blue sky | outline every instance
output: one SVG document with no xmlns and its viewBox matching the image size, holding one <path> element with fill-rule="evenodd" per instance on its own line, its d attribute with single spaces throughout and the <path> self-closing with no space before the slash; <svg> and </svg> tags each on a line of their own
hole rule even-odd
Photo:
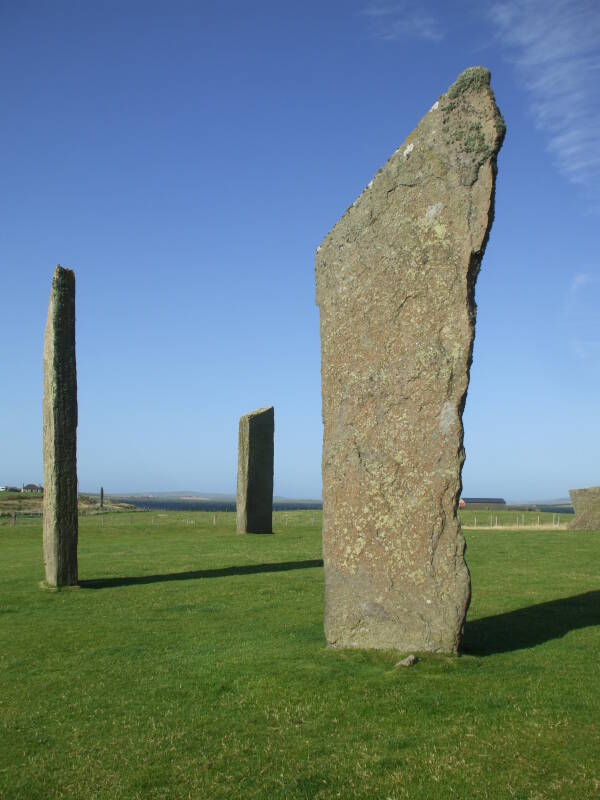
<svg viewBox="0 0 600 800">
<path fill-rule="evenodd" d="M 464 495 L 500 495 L 512 500 L 564 497 L 569 488 L 600 484 L 598 405 L 600 393 L 600 97 L 600 7 L 595 0 L 506 0 L 502 2 L 218 2 L 78 2 L 23 0 L 0 4 L 0 82 L 3 111 L 0 132 L 0 226 L 2 381 L 0 400 L 0 484 L 41 481 L 42 342 L 51 277 L 57 262 L 76 270 L 79 403 L 79 476 L 81 489 L 235 491 L 238 416 L 261 405 L 275 405 L 276 433 L 275 494 L 308 497 L 320 496 L 321 418 L 318 312 L 314 300 L 314 252 L 330 228 L 461 71 L 477 63 L 491 68 L 493 88 L 508 129 L 499 164 L 495 221 L 477 287 L 478 320 L 470 388 L 464 417 L 467 458 L 463 474 Z"/>
</svg>

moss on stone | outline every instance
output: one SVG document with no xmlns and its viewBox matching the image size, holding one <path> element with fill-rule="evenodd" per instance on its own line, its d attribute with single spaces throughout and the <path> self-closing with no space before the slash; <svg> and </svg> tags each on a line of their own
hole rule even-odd
<svg viewBox="0 0 600 800">
<path fill-rule="evenodd" d="M 450 101 L 457 99 L 466 92 L 473 90 L 478 91 L 483 88 L 489 88 L 491 75 L 490 71 L 482 67 L 472 67 L 464 71 L 450 88 L 447 93 L 447 96 Z"/>
</svg>

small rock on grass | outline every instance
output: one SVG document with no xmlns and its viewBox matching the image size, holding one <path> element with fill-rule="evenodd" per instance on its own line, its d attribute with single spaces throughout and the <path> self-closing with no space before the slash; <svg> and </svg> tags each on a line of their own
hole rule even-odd
<svg viewBox="0 0 600 800">
<path fill-rule="evenodd" d="M 419 660 L 415 655 L 411 654 L 405 658 L 398 662 L 395 666 L 395 668 L 402 667 L 413 667 Z"/>
</svg>

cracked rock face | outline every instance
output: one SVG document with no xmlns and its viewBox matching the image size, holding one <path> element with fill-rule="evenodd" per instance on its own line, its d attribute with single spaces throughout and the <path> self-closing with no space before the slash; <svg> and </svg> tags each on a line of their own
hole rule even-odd
<svg viewBox="0 0 600 800">
<path fill-rule="evenodd" d="M 575 511 L 575 519 L 569 524 L 569 528 L 573 530 L 589 530 L 600 531 L 600 486 L 582 489 L 568 491 Z"/>
<path fill-rule="evenodd" d="M 465 545 L 457 517 L 464 457 L 462 416 L 468 384 L 475 325 L 474 287 L 492 222 L 497 155 L 504 136 L 504 124 L 494 100 L 487 69 L 466 70 L 437 102 L 328 235 L 316 254 L 316 281 L 321 330 L 323 423 L 323 543 L 326 587 L 325 632 L 329 647 L 457 652 L 470 596 L 470 576 L 464 560 Z"/>
<path fill-rule="evenodd" d="M 237 490 L 236 507 L 237 533 L 272 533 L 273 478 L 274 466 L 274 411 L 273 406 L 257 410 L 241 417 L 239 425 Z"/>
<path fill-rule="evenodd" d="M 44 490 L 43 505 L 43 548 L 46 583 L 54 587 L 76 585 L 78 579 L 77 558 L 78 522 L 76 448 L 77 410 L 77 390 L 75 344 L 75 277 L 73 271 L 58 266 L 53 277 L 44 341 L 43 363 L 44 368 L 43 429 Z"/>
</svg>

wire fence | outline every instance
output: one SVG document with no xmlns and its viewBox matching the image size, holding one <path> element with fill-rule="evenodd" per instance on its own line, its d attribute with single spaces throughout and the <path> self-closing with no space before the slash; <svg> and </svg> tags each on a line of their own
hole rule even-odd
<svg viewBox="0 0 600 800">
<path fill-rule="evenodd" d="M 156 532 L 167 527 L 184 527 L 194 530 L 235 530 L 235 512 L 135 510 L 119 511 L 105 511 L 79 512 L 79 525 L 82 530 L 97 528 L 111 530 L 139 527 Z M 458 516 L 463 528 L 479 530 L 504 529 L 519 530 L 552 529 L 565 530 L 574 517 L 568 513 L 525 511 L 506 511 L 460 510 Z M 322 510 L 307 510 L 273 511 L 273 531 L 283 532 L 299 527 L 322 528 Z M 0 511 L 0 528 L 42 528 L 42 511 Z"/>
<path fill-rule="evenodd" d="M 554 528 L 565 529 L 574 518 L 572 513 L 563 513 L 536 511 L 486 510 L 460 510 L 459 516 L 462 526 L 467 529 L 490 529 L 494 528 L 527 529 L 537 528 L 542 529 Z"/>
</svg>

